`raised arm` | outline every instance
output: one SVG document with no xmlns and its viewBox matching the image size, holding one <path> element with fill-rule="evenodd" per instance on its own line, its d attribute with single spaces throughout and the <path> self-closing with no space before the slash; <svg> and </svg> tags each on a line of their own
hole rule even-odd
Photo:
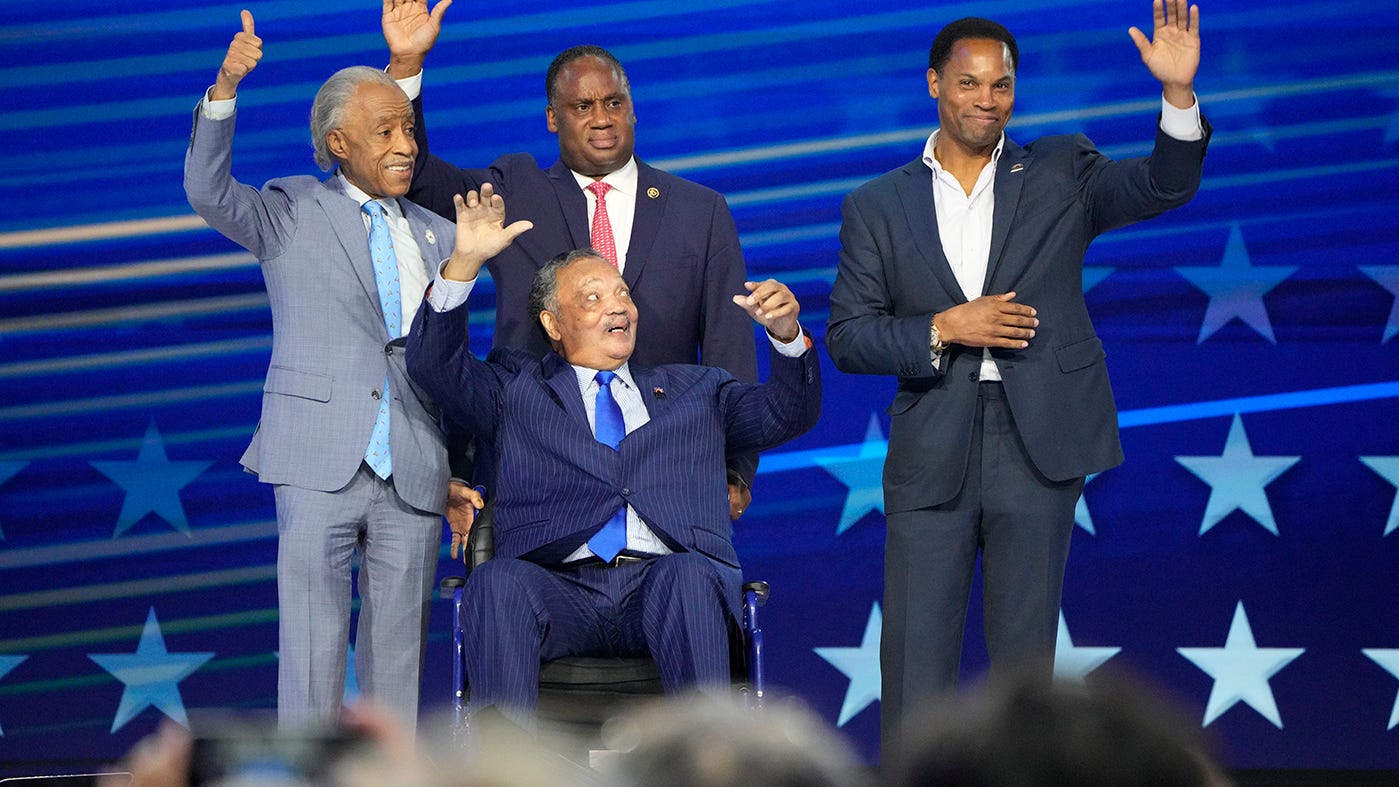
<svg viewBox="0 0 1399 787">
<path fill-rule="evenodd" d="M 237 85 L 254 69 L 262 56 L 262 40 L 254 33 L 254 20 L 250 11 L 245 9 L 241 11 L 242 30 L 235 35 L 220 67 L 212 90 L 209 97 L 213 100 L 227 100 L 235 97 Z"/>
<path fill-rule="evenodd" d="M 1172 105 L 1183 109 L 1191 106 L 1195 101 L 1193 83 L 1200 62 L 1199 5 L 1188 5 L 1187 0 L 1153 0 L 1153 36 L 1149 40 L 1141 30 L 1134 26 L 1129 29 L 1129 34 L 1136 45 L 1142 60 L 1153 76 L 1162 83 L 1165 99 Z"/>
<path fill-rule="evenodd" d="M 383 0 L 382 30 L 390 55 L 387 72 L 393 79 L 405 79 L 421 72 L 426 55 L 434 46 L 441 29 L 442 17 L 454 0 L 440 0 L 429 13 L 427 0 Z"/>
<path fill-rule="evenodd" d="M 522 233 L 534 227 L 531 221 L 523 220 L 504 226 L 505 210 L 503 198 L 494 193 L 492 185 L 486 182 L 479 192 L 469 191 L 466 196 L 456 195 L 454 201 L 456 212 L 456 236 L 454 250 L 442 272 L 444 278 L 460 281 L 474 280 L 484 263 L 505 249 Z"/>
</svg>

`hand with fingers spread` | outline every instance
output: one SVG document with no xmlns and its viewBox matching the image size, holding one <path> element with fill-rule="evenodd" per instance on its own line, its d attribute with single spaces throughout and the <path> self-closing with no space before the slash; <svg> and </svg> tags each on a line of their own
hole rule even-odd
<svg viewBox="0 0 1399 787">
<path fill-rule="evenodd" d="M 455 249 L 443 271 L 444 277 L 458 281 L 472 281 L 486 261 L 494 257 L 510 245 L 519 235 L 533 227 L 533 223 L 526 220 L 517 221 L 508 226 L 504 225 L 505 211 L 503 198 L 495 192 L 491 183 L 483 183 L 479 192 L 472 190 L 464 197 L 459 194 L 454 197 L 456 212 L 456 238 Z"/>
<path fill-rule="evenodd" d="M 1129 33 L 1139 51 L 1142 60 L 1154 77 L 1162 82 L 1167 100 L 1174 106 L 1187 108 L 1194 103 L 1193 81 L 1200 62 L 1199 5 L 1188 5 L 1187 0 L 1153 0 L 1153 34 L 1151 40 L 1136 26 L 1129 28 Z"/>
<path fill-rule="evenodd" d="M 251 12 L 245 9 L 241 11 L 242 30 L 234 36 L 224 59 L 219 69 L 214 86 L 209 97 L 213 100 L 223 100 L 235 98 L 237 86 L 256 66 L 262 56 L 262 40 L 254 33 L 254 21 Z"/>
<path fill-rule="evenodd" d="M 458 557 L 459 551 L 464 552 L 476 513 L 484 507 L 484 498 L 480 491 L 460 481 L 454 480 L 449 483 L 446 511 L 446 517 L 452 534 L 450 556 L 454 559 Z"/>
<path fill-rule="evenodd" d="M 395 79 L 403 79 L 420 73 L 427 54 L 433 47 L 440 33 L 443 16 L 454 0 L 441 0 L 429 12 L 427 0 L 383 0 L 382 31 L 390 53 L 390 62 L 386 73 Z"/>
<path fill-rule="evenodd" d="M 971 347 L 991 347 L 1021 349 L 1027 347 L 1039 323 L 1035 309 L 1027 305 L 1014 302 L 1016 292 L 983 296 L 934 315 L 933 321 L 942 342 L 948 344 L 955 343 Z"/>
<path fill-rule="evenodd" d="M 745 282 L 745 288 L 750 292 L 746 295 L 733 295 L 733 302 L 745 310 L 753 320 L 764 326 L 773 337 L 784 343 L 794 340 L 800 333 L 800 327 L 797 320 L 800 308 L 796 298 L 787 286 L 773 278 L 760 283 Z"/>
</svg>

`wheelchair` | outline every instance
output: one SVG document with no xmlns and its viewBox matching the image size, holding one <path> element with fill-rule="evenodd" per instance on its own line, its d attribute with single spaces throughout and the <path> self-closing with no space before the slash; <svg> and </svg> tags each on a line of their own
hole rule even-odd
<svg viewBox="0 0 1399 787">
<path fill-rule="evenodd" d="M 609 657 L 569 656 L 541 663 L 539 675 L 539 702 L 536 714 L 542 729 L 594 746 L 600 739 L 601 726 L 610 718 L 638 702 L 664 694 L 657 665 L 650 657 Z M 770 587 L 765 581 L 746 581 L 742 586 L 740 627 L 730 635 L 731 680 L 746 709 L 760 710 L 764 703 L 763 636 L 758 611 L 769 599 Z M 440 581 L 440 596 L 452 600 L 452 708 L 454 733 L 464 738 L 470 723 L 466 709 L 470 691 L 464 664 L 465 643 L 460 614 L 466 576 L 447 576 Z M 493 557 L 492 505 L 488 503 L 477 515 L 465 548 L 464 565 L 468 572 Z"/>
</svg>

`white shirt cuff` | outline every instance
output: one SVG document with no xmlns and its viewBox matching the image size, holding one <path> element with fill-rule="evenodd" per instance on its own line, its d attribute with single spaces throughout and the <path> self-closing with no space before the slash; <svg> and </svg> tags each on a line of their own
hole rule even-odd
<svg viewBox="0 0 1399 787">
<path fill-rule="evenodd" d="M 399 86 L 411 101 L 417 99 L 421 92 L 421 88 L 423 72 L 419 71 L 417 75 L 401 79 L 395 80 Z"/>
<path fill-rule="evenodd" d="M 201 113 L 204 118 L 211 120 L 222 120 L 234 115 L 236 107 L 236 97 L 223 100 L 214 100 L 209 97 L 212 92 L 212 85 L 206 92 L 204 98 L 200 103 Z"/>
<path fill-rule="evenodd" d="M 792 341 L 783 343 L 770 333 L 765 331 L 774 348 L 782 355 L 786 357 L 794 358 L 802 356 L 808 349 L 804 332 L 799 328 L 798 334 Z"/>
<path fill-rule="evenodd" d="M 1184 109 L 1178 108 L 1166 101 L 1163 95 L 1162 102 L 1162 112 L 1160 124 L 1162 131 L 1172 138 L 1181 141 L 1197 141 L 1203 138 L 1204 133 L 1200 115 L 1198 97 L 1191 107 Z"/>
<path fill-rule="evenodd" d="M 448 261 L 444 260 L 439 266 L 438 271 L 428 291 L 427 302 L 434 311 L 439 313 L 449 311 L 458 307 L 465 303 L 474 286 L 476 279 L 465 282 L 443 278 L 442 271 Z"/>
</svg>

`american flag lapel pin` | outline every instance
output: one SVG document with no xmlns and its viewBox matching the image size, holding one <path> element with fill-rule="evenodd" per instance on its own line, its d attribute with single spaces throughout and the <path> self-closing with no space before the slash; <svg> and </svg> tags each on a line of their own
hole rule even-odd
<svg viewBox="0 0 1399 787">
<path fill-rule="evenodd" d="M 665 398 L 665 390 L 661 387 L 653 387 L 652 393 L 654 398 L 659 399 Z"/>
</svg>

